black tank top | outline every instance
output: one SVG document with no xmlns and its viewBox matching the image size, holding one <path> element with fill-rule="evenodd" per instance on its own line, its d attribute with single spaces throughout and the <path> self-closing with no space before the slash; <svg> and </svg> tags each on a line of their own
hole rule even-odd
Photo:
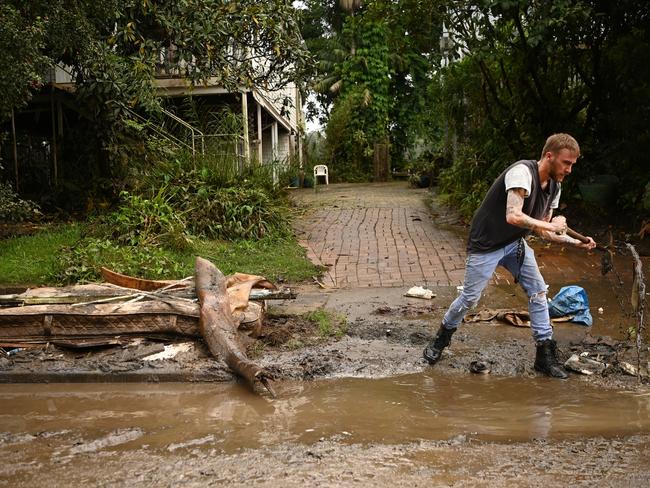
<svg viewBox="0 0 650 488">
<path fill-rule="evenodd" d="M 560 184 L 550 178 L 548 186 L 543 190 L 540 183 L 537 162 L 533 160 L 521 160 L 511 165 L 499 175 L 488 191 L 482 203 L 474 215 L 471 225 L 467 251 L 477 253 L 493 251 L 529 234 L 530 230 L 506 223 L 506 209 L 507 193 L 505 189 L 505 175 L 513 167 L 520 164 L 524 164 L 529 168 L 532 175 L 532 182 L 529 196 L 524 201 L 523 212 L 533 218 L 541 220 L 549 213 L 551 204 L 559 191 Z"/>
</svg>

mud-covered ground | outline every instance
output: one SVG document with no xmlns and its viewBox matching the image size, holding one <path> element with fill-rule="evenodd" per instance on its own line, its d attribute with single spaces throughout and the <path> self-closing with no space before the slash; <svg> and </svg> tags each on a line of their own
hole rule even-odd
<svg viewBox="0 0 650 488">
<path fill-rule="evenodd" d="M 431 300 L 404 297 L 401 288 L 337 290 L 320 290 L 317 286 L 306 285 L 297 289 L 298 299 L 269 304 L 262 337 L 245 341 L 249 355 L 273 373 L 277 379 L 308 380 L 341 377 L 380 377 L 417 372 L 429 367 L 421 356 L 422 350 L 435 332 L 446 308 L 456 292 L 451 286 L 434 289 L 436 296 Z M 12 350 L 0 357 L 0 379 L 4 382 L 113 381 L 235 381 L 234 377 L 225 364 L 211 355 L 200 339 L 175 337 L 167 340 L 140 338 L 129 340 L 123 337 L 117 345 L 99 348 L 69 349 L 51 344 Z M 533 376 L 534 346 L 528 329 L 491 321 L 464 323 L 454 337 L 451 345 L 435 368 L 440 374 L 469 375 L 472 361 L 483 362 L 494 376 Z M 572 374 L 573 381 L 588 381 L 600 386 L 637 387 L 637 378 L 622 368 L 623 363 L 637 365 L 637 350 L 634 342 L 627 338 L 624 326 L 612 327 L 620 318 L 617 314 L 600 316 L 596 314 L 594 328 L 567 323 L 555 324 L 555 336 L 565 359 L 572 354 L 584 354 L 607 365 L 603 372 L 588 376 Z M 525 300 L 511 287 L 490 287 L 482 301 L 492 308 L 520 309 Z M 320 309 L 327 310 L 330 334 L 324 333 L 316 322 L 308 319 L 309 312 Z M 644 344 L 641 359 L 643 383 L 647 383 L 648 346 Z"/>
<path fill-rule="evenodd" d="M 506 441 L 484 441 L 460 434 L 443 440 L 384 442 L 354 442 L 344 433 L 322 437 L 314 442 L 281 441 L 267 445 L 222 451 L 219 442 L 209 436 L 178 445 L 171 443 L 167 448 L 129 447 L 143 433 L 136 427 L 125 431 L 117 429 L 107 434 L 26 429 L 0 435 L 0 486 L 68 487 L 81 486 L 128 487 L 281 486 L 360 486 L 549 487 L 583 486 L 638 487 L 650 485 L 650 435 L 644 426 L 630 434 L 600 436 L 574 434 L 568 437 Z M 277 379 L 316 381 L 327 378 L 353 376 L 370 378 L 423 371 L 430 367 L 420 357 L 455 290 L 440 288 L 432 301 L 404 298 L 402 289 L 323 291 L 311 286 L 299 291 L 297 300 L 270 306 L 263 337 L 248 344 L 249 354 L 276 374 Z M 5 381 L 236 381 L 225 365 L 211 356 L 199 340 L 178 339 L 166 342 L 149 341 L 97 350 L 67 350 L 54 347 L 26 350 L 0 358 L 0 376 Z M 442 360 L 433 368 L 434 375 L 468 379 L 470 362 L 477 360 L 487 363 L 493 376 L 533 376 L 534 347 L 528 330 L 500 324 L 478 322 L 463 324 Z M 598 334 L 599 326 L 589 329 L 571 324 L 558 324 L 555 333 L 563 353 L 587 351 L 612 365 L 602 374 L 587 376 L 572 374 L 565 386 L 571 389 L 571 382 L 588 383 L 593 388 L 611 391 L 612 400 L 603 399 L 603 408 L 616 417 L 616 398 L 621 388 L 639 395 L 648 395 L 647 379 L 639 386 L 635 377 L 625 374 L 618 365 L 621 360 L 636 364 L 636 351 L 631 342 Z M 346 316 L 347 332 L 341 337 L 323 337 L 316 323 L 305 319 L 304 312 L 323 306 L 335 316 Z M 492 290 L 487 298 L 491 306 L 510 306 L 521 301 L 508 288 Z M 178 343 L 186 344 L 186 350 L 169 359 L 146 359 Z M 409 422 L 409 418 L 395 418 L 395 422 Z M 644 365 L 648 360 L 647 347 L 643 357 Z M 108 416 L 101 425 L 113 423 Z"/>
<path fill-rule="evenodd" d="M 68 487 L 72 486 L 133 487 L 159 487 L 250 486 L 287 487 L 317 486 L 326 487 L 355 486 L 374 487 L 383 486 L 418 487 L 443 486 L 458 487 L 562 487 L 571 486 L 644 487 L 650 485 L 650 436 L 639 435 L 620 440 L 597 438 L 553 442 L 542 440 L 508 443 L 491 443 L 473 442 L 462 436 L 448 440 L 398 444 L 348 444 L 337 438 L 325 439 L 310 445 L 288 443 L 257 449 L 245 449 L 229 454 L 186 446 L 171 452 L 157 453 L 147 449 L 124 452 L 96 449 L 88 449 L 75 457 L 73 470 L 69 460 L 47 466 L 48 470 L 28 476 L 29 486 Z M 6 466 L 2 471 L 7 475 L 18 468 Z M 0 479 L 0 486 L 7 486 Z"/>
<path fill-rule="evenodd" d="M 173 441 L 173 432 L 167 446 L 132 445 L 145 433 L 133 419 L 134 427 L 102 432 L 120 417 L 105 416 L 100 415 L 102 427 L 96 432 L 83 427 L 51 431 L 26 428 L 17 433 L 3 433 L 7 427 L 0 429 L 0 486 L 68 487 L 83 486 L 123 487 L 288 486 L 513 487 L 555 487 L 576 486 L 641 487 L 650 485 L 650 434 L 645 427 L 616 436 L 583 435 L 491 441 L 479 440 L 463 433 L 441 440 L 356 442 L 347 431 L 308 442 L 280 440 L 266 445 L 223 450 L 219 432 L 184 442 Z M 271 307 L 265 336 L 250 344 L 248 352 L 282 379 L 314 381 L 341 376 L 377 377 L 422 371 L 428 367 L 421 358 L 422 348 L 433 332 L 446 297 L 437 297 L 433 303 L 404 298 L 388 289 L 341 294 L 318 295 L 320 303 L 350 317 L 345 336 L 323 338 L 316 325 L 302 316 L 301 307 L 312 306 L 316 299 Z M 36 350 L 20 352 L 0 361 L 4 378 L 16 373 L 39 374 L 53 382 L 52 371 L 78 381 L 149 381 L 181 380 L 234 381 L 224 364 L 208 356 L 205 346 L 194 340 L 190 349 L 170 359 L 155 360 L 143 359 L 161 349 L 161 343 L 148 341 L 136 346 L 110 348 L 99 351 Z M 470 378 L 469 363 L 476 359 L 488 363 L 494 376 L 536 376 L 532 368 L 534 349 L 527 329 L 488 323 L 469 323 L 455 335 L 453 344 L 432 374 L 459 379 Z M 573 375 L 564 385 L 570 390 L 572 382 L 586 382 L 593 388 L 611 392 L 612 399 L 603 398 L 602 408 L 616 417 L 619 388 L 648 396 L 648 384 L 637 385 L 636 378 L 622 373 L 615 361 L 633 360 L 636 353 L 628 342 L 593 337 L 588 329 L 563 323 L 556 327 L 562 350 L 600 352 L 612 365 L 604 375 Z M 46 400 L 51 418 L 61 406 L 58 395 Z M 278 429 L 283 430 L 282 407 L 276 409 Z M 227 400 L 221 400 L 213 407 L 234 410 Z M 160 418 L 163 424 L 170 421 L 168 413 Z M 40 415 L 27 408 L 29 418 Z M 410 419 L 395 417 L 396 424 Z M 246 407 L 235 402 L 235 411 Z M 252 415 L 249 420 L 254 426 L 257 418 Z"/>
</svg>

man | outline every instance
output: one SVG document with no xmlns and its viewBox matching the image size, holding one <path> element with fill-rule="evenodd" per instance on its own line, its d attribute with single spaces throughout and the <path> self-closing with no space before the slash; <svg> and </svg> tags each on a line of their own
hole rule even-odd
<svg viewBox="0 0 650 488">
<path fill-rule="evenodd" d="M 476 305 L 482 292 L 499 264 L 510 271 L 529 297 L 528 306 L 533 337 L 536 343 L 535 369 L 549 376 L 564 379 L 568 376 L 558 359 L 556 345 L 553 339 L 547 303 L 547 287 L 537 265 L 534 253 L 523 238 L 532 231 L 551 241 L 572 245 L 591 250 L 596 244 L 590 236 L 587 244 L 566 235 L 567 224 L 564 217 L 551 215 L 559 203 L 561 182 L 570 173 L 580 154 L 579 146 L 574 138 L 566 134 L 553 134 L 547 140 L 539 161 L 529 160 L 518 161 L 505 170 L 494 182 L 472 220 L 467 250 L 468 251 L 463 290 L 450 306 L 435 337 L 424 350 L 424 358 L 432 365 L 440 359 L 443 349 L 450 344 L 451 338 L 467 311 Z"/>
</svg>

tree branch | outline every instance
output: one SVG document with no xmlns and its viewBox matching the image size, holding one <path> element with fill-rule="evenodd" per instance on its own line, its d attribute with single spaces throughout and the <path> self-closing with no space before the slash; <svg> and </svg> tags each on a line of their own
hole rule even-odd
<svg viewBox="0 0 650 488">
<path fill-rule="evenodd" d="M 538 105 L 543 107 L 548 105 L 548 100 L 545 94 L 543 85 L 535 68 L 534 67 L 536 59 L 533 55 L 529 46 L 525 32 L 519 16 L 519 12 L 517 9 L 517 14 L 512 17 L 521 40 L 526 62 L 525 63 L 526 67 L 527 67 L 537 91 Z"/>
</svg>

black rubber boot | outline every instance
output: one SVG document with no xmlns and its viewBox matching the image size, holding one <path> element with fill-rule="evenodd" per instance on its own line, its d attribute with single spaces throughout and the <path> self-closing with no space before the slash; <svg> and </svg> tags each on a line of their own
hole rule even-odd
<svg viewBox="0 0 650 488">
<path fill-rule="evenodd" d="M 551 377 L 562 379 L 567 379 L 568 375 L 559 359 L 555 340 L 549 339 L 538 343 L 536 347 L 536 356 L 534 365 L 534 369 Z"/>
<path fill-rule="evenodd" d="M 423 357 L 432 365 L 436 363 L 441 357 L 443 349 L 449 345 L 451 341 L 451 338 L 456 329 L 448 329 L 441 325 L 434 339 L 426 347 L 423 352 Z"/>
</svg>

